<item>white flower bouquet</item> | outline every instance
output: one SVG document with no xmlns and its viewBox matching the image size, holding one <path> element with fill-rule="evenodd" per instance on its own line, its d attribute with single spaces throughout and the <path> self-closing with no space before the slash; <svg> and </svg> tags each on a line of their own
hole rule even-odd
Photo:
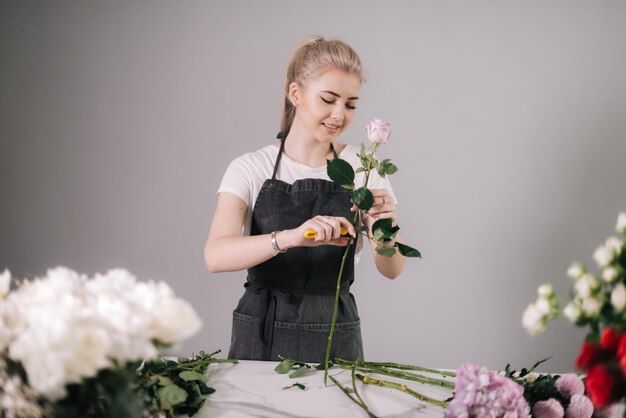
<svg viewBox="0 0 626 418">
<path fill-rule="evenodd" d="M 151 403 L 151 398 L 160 396 L 141 387 L 142 375 L 138 367 L 159 359 L 157 347 L 173 345 L 196 333 L 202 326 L 200 318 L 189 303 L 177 297 L 167 283 L 154 281 L 140 282 L 127 270 L 117 269 L 89 278 L 62 266 L 48 270 L 45 277 L 22 281 L 14 291 L 10 292 L 11 275 L 7 269 L 0 276 L 0 417 L 101 417 L 114 416 L 137 417 L 173 407 L 166 397 Z"/>
</svg>

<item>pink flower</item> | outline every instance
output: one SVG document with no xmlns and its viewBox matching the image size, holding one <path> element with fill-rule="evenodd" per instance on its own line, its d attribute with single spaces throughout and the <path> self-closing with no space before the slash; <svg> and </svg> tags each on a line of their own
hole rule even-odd
<svg viewBox="0 0 626 418">
<path fill-rule="evenodd" d="M 593 414 L 594 410 L 593 405 L 589 398 L 588 398 L 582 394 L 575 394 L 570 398 L 570 403 L 566 410 L 565 415 L 566 418 L 591 418 Z"/>
<path fill-rule="evenodd" d="M 616 416 L 616 412 L 618 404 L 616 403 L 612 403 L 614 404 L 607 405 L 603 407 L 596 408 L 593 413 L 593 417 L 596 418 L 613 418 Z"/>
<path fill-rule="evenodd" d="M 557 399 L 552 398 L 545 401 L 539 401 L 533 406 L 532 411 L 533 417 L 538 418 L 564 418 L 564 410 L 561 404 L 556 400 Z"/>
<path fill-rule="evenodd" d="M 384 121 L 376 118 L 367 125 L 366 129 L 369 140 L 373 143 L 385 144 L 388 142 L 390 134 L 390 127 L 389 123 Z"/>
<path fill-rule="evenodd" d="M 563 375 L 556 380 L 555 385 L 557 390 L 564 396 L 568 399 L 577 394 L 580 395 L 584 394 L 585 389 L 584 384 L 580 378 L 575 374 L 571 373 Z"/>
<path fill-rule="evenodd" d="M 455 384 L 455 396 L 445 411 L 444 418 L 467 417 L 496 417 L 515 416 L 519 418 L 530 418 L 530 409 L 523 396 L 524 388 L 512 380 L 504 376 L 471 363 L 465 363 L 458 369 Z"/>
</svg>

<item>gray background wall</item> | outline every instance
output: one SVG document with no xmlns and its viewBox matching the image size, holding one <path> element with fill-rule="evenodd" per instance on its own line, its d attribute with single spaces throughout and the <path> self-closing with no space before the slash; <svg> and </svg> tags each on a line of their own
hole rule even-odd
<svg viewBox="0 0 626 418">
<path fill-rule="evenodd" d="M 272 142 L 279 124 L 283 73 L 291 50 L 301 37 L 312 32 L 345 40 L 359 52 L 369 75 L 357 115 L 343 141 L 358 145 L 364 138 L 362 129 L 373 116 L 392 122 L 393 138 L 381 153 L 401 167 L 392 180 L 399 202 L 399 222 L 408 241 L 423 251 L 423 261 L 410 260 L 402 277 L 392 282 L 378 276 L 368 253 L 359 267 L 353 291 L 359 303 L 367 358 L 451 368 L 470 360 L 494 368 L 527 366 L 539 358 L 554 356 L 544 369 L 569 371 L 584 333 L 562 320 L 552 324 L 548 333 L 532 339 L 520 327 L 521 314 L 539 284 L 552 280 L 563 297 L 570 285 L 564 271 L 574 259 L 591 264 L 592 251 L 613 231 L 618 212 L 626 209 L 626 3 L 619 1 L 434 1 L 344 2 L 242 1 L 1 1 L 0 7 L 0 268 L 7 267 L 17 276 L 40 274 L 59 263 L 89 274 L 121 265 L 142 278 L 166 279 L 179 295 L 191 301 L 205 321 L 202 333 L 179 348 L 181 355 L 200 350 L 229 349 L 230 314 L 242 292 L 245 273 L 208 274 L 201 255 L 216 201 L 215 192 L 230 159 Z"/>
</svg>

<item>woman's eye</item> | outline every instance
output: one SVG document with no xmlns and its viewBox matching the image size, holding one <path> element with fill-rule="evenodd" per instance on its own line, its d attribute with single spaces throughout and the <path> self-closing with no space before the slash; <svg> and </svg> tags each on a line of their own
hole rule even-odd
<svg viewBox="0 0 626 418">
<path fill-rule="evenodd" d="M 328 100 L 323 97 L 320 96 L 321 100 L 327 104 L 334 104 L 335 102 L 331 100 Z"/>
<path fill-rule="evenodd" d="M 356 106 L 348 104 L 346 104 L 346 106 L 347 108 L 352 110 L 356 109 Z"/>
</svg>

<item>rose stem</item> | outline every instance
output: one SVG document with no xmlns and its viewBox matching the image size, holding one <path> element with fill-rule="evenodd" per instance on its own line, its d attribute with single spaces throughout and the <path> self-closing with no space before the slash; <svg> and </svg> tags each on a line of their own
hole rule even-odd
<svg viewBox="0 0 626 418">
<path fill-rule="evenodd" d="M 334 382 L 352 401 L 360 407 L 367 413 L 370 418 L 377 418 L 377 416 L 370 412 L 366 405 L 362 404 L 351 395 L 348 390 L 339 383 L 333 376 L 329 376 L 332 382 Z"/>
<path fill-rule="evenodd" d="M 392 388 L 407 393 L 421 401 L 427 402 L 442 408 L 446 408 L 448 404 L 447 402 L 434 399 L 418 393 L 408 388 L 406 385 L 388 381 L 377 379 L 373 379 L 367 376 L 356 374 L 356 377 L 364 383 L 368 384 L 372 384 Z"/>
</svg>

